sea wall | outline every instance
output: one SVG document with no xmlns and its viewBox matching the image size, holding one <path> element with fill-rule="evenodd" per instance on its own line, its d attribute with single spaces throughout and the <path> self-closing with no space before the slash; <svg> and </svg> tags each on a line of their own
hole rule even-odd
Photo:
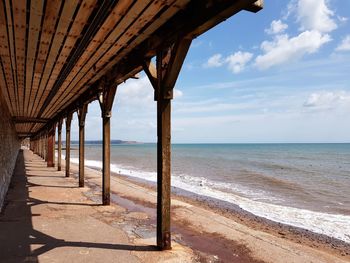
<svg viewBox="0 0 350 263">
<path fill-rule="evenodd" d="M 10 114 L 6 103 L 0 90 L 0 211 L 1 211 L 8 188 L 10 183 L 18 153 L 20 148 L 20 141 L 17 136 L 15 129 L 14 123 L 12 122 Z"/>
</svg>

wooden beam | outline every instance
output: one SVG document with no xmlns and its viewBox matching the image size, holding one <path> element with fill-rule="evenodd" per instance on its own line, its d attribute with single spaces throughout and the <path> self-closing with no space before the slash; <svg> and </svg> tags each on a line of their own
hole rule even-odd
<svg viewBox="0 0 350 263">
<path fill-rule="evenodd" d="M 114 98 L 116 93 L 117 87 L 113 82 L 110 86 L 107 80 L 103 82 L 102 89 L 98 97 L 102 115 L 103 131 L 103 154 L 102 159 L 103 165 L 102 172 L 103 176 L 103 180 L 102 184 L 103 186 L 102 201 L 103 205 L 110 205 L 110 122 L 111 114 Z"/>
<path fill-rule="evenodd" d="M 41 118 L 35 118 L 20 116 L 15 116 L 12 118 L 13 122 L 18 123 L 46 123 L 51 119 Z"/>
<path fill-rule="evenodd" d="M 150 59 L 145 61 L 144 60 L 142 67 L 143 65 L 143 69 L 152 85 L 155 90 L 158 86 L 157 81 L 158 83 L 157 76 L 157 71 L 156 67 L 152 62 Z"/>
<path fill-rule="evenodd" d="M 17 133 L 17 136 L 21 138 L 30 137 L 32 136 L 32 133 Z"/>
<path fill-rule="evenodd" d="M 85 141 L 84 143 L 85 135 L 85 120 L 87 112 L 87 104 L 84 104 L 79 106 L 78 110 L 79 128 L 79 187 L 84 187 L 84 147 Z"/>
<path fill-rule="evenodd" d="M 68 113 L 66 119 L 66 168 L 66 177 L 69 177 L 70 175 L 70 133 L 72 117 L 73 114 L 72 113 Z"/>
<path fill-rule="evenodd" d="M 158 88 L 157 70 L 155 65 L 154 65 L 150 59 L 143 62 L 143 69 L 147 76 L 151 84 L 154 89 L 154 98 L 155 102 L 157 100 L 159 91 Z"/>
<path fill-rule="evenodd" d="M 162 80 L 163 92 L 162 97 L 172 99 L 173 97 L 173 89 L 175 85 L 176 81 L 181 69 L 183 62 L 190 47 L 192 40 L 193 39 L 189 39 L 185 38 L 179 40 L 175 43 L 173 47 L 168 49 L 168 54 L 169 52 L 172 54 L 169 54 L 170 58 L 168 63 L 166 66 L 167 68 Z"/>
<path fill-rule="evenodd" d="M 86 32 L 78 43 L 76 47 L 69 58 L 68 58 L 65 66 L 57 78 L 54 85 L 50 91 L 38 113 L 38 117 L 41 116 L 56 94 L 60 87 L 64 82 L 67 77 L 91 41 L 91 37 L 95 35 L 101 27 L 102 24 L 108 16 L 112 10 L 112 7 L 116 4 L 117 0 L 111 0 L 109 1 L 102 1 L 97 12 L 95 17 L 88 26 Z"/>
<path fill-rule="evenodd" d="M 58 154 L 57 167 L 58 171 L 61 171 L 61 163 L 62 147 L 62 124 L 63 120 L 61 118 L 58 123 Z"/>
</svg>

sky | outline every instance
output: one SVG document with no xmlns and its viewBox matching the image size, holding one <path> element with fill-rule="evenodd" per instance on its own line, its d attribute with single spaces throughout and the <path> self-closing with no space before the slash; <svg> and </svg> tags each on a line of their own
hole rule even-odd
<svg viewBox="0 0 350 263">
<path fill-rule="evenodd" d="M 256 14 L 243 11 L 225 21 L 197 38 L 193 41 L 175 86 L 175 97 L 172 102 L 172 143 L 282 143 L 305 142 L 350 142 L 350 1 L 338 0 L 266 0 L 263 10 Z M 156 142 L 156 103 L 153 99 L 153 89 L 143 72 L 138 79 L 131 79 L 118 86 L 111 121 L 111 138 L 144 142 Z M 100 109 L 97 101 L 89 104 L 86 120 L 86 140 L 100 140 L 102 135 L 102 123 Z M 75 113 L 72 124 L 72 140 L 78 140 L 78 125 Z"/>
</svg>

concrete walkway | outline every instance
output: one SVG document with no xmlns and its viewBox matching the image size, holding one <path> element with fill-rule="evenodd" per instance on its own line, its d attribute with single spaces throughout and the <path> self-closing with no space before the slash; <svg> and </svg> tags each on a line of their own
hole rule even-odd
<svg viewBox="0 0 350 263">
<path fill-rule="evenodd" d="M 5 208 L 0 216 L 0 262 L 129 262 L 154 262 L 166 260 L 176 262 L 174 252 L 158 252 L 153 245 L 134 245 L 128 235 L 118 224 L 107 224 L 103 219 L 105 214 L 111 214 L 120 208 L 115 205 L 105 207 L 88 199 L 84 193 L 88 189 L 77 187 L 76 178 L 64 178 L 64 172 L 59 172 L 54 168 L 47 168 L 45 162 L 39 157 L 27 150 L 21 150 L 19 154 L 11 185 L 6 200 Z M 151 253 L 151 257 L 146 256 Z"/>
</svg>

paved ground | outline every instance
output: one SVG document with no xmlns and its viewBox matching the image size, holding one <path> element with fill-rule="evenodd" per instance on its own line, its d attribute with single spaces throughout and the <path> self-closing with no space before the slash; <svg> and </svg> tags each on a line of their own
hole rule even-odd
<svg viewBox="0 0 350 263">
<path fill-rule="evenodd" d="M 88 187 L 82 188 L 77 187 L 76 178 L 64 178 L 64 172 L 59 172 L 54 168 L 47 168 L 45 162 L 40 158 L 27 150 L 21 150 L 18 157 L 13 179 L 6 199 L 6 203 L 0 218 L 0 262 L 132 262 L 147 262 L 176 261 L 186 262 L 191 261 L 191 255 L 187 255 L 181 259 L 177 253 L 178 249 L 168 252 L 158 252 L 153 245 L 134 243 L 129 237 L 124 225 L 120 226 L 116 223 L 107 223 L 104 219 L 110 217 L 125 209 L 116 205 L 104 207 L 88 198 L 86 194 Z M 118 218 L 113 217 L 117 223 Z"/>
</svg>

